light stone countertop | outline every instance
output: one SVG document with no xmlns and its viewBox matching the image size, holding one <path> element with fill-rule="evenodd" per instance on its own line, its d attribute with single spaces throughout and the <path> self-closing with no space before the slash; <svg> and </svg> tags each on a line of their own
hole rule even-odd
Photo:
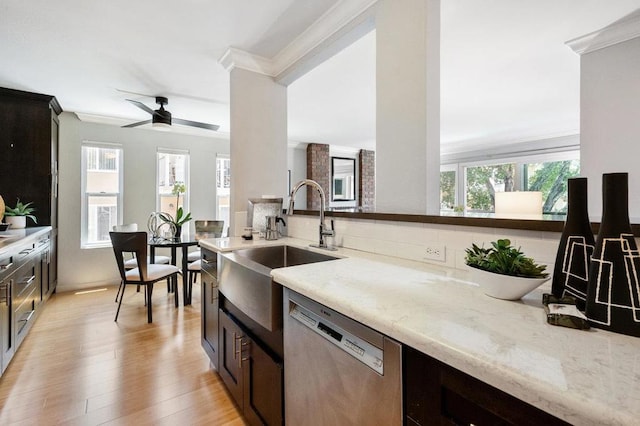
<svg viewBox="0 0 640 426">
<path fill-rule="evenodd" d="M 52 230 L 51 226 L 42 226 L 40 227 L 32 227 L 20 229 L 10 229 L 6 231 L 0 231 L 0 256 L 12 250 L 16 247 L 22 244 L 37 240 L 39 238 Z"/>
<path fill-rule="evenodd" d="M 469 281 L 467 272 L 353 250 L 339 249 L 334 255 L 345 258 L 333 261 L 276 269 L 271 273 L 275 281 L 397 340 L 498 388 L 570 423 L 580 425 L 638 424 L 640 420 L 640 339 L 596 329 L 583 331 L 547 325 L 541 302 L 542 293 L 550 291 L 549 282 L 517 302 L 494 299 L 483 294 L 477 286 Z M 256 240 L 248 243 L 239 237 L 201 241 L 204 247 L 217 251 L 231 251 L 243 248 L 284 244 L 307 246 L 309 241 L 286 238 L 275 241 Z"/>
</svg>

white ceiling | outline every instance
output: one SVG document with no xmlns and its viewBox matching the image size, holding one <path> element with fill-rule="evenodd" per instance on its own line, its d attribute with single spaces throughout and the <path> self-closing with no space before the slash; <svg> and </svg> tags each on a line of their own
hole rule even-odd
<svg viewBox="0 0 640 426">
<path fill-rule="evenodd" d="M 183 0 L 179 2 L 164 0 L 113 0 L 106 2 L 29 0 L 21 1 L 0 1 L 0 86 L 55 95 L 65 111 L 77 112 L 85 119 L 121 124 L 148 119 L 148 115 L 124 100 L 137 99 L 154 108 L 152 95 L 169 96 L 169 109 L 175 117 L 218 124 L 222 133 L 229 131 L 229 77 L 218 60 L 230 45 L 271 59 L 339 0 Z M 579 126 L 579 57 L 563 44 L 567 41 L 604 27 L 640 7 L 640 0 L 442 0 L 441 92 L 442 102 L 442 141 L 452 147 L 520 141 L 576 133 Z M 375 137 L 375 33 L 369 34 L 289 86 L 289 131 L 291 140 L 373 148 Z"/>
</svg>

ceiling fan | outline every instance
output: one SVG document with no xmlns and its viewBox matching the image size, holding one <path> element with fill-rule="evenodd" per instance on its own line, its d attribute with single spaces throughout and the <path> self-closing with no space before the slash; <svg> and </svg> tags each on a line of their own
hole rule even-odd
<svg viewBox="0 0 640 426">
<path fill-rule="evenodd" d="M 150 123 L 155 127 L 163 127 L 167 128 L 171 127 L 172 123 L 215 131 L 219 129 L 219 125 L 210 124 L 177 118 L 172 118 L 172 114 L 163 107 L 168 104 L 168 98 L 160 96 L 155 97 L 156 104 L 160 105 L 160 109 L 153 110 L 141 102 L 129 99 L 126 100 L 151 115 L 151 119 L 138 122 L 123 126 L 122 127 L 127 128 L 136 127 Z"/>
</svg>

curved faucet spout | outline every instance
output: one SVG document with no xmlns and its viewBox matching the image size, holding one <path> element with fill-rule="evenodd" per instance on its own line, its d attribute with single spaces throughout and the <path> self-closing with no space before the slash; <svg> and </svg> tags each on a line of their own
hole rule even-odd
<svg viewBox="0 0 640 426">
<path fill-rule="evenodd" d="M 334 236 L 335 234 L 333 227 L 333 220 L 331 223 L 331 229 L 328 229 L 325 223 L 325 202 L 326 198 L 325 193 L 321 185 L 315 181 L 310 179 L 306 179 L 295 184 L 291 192 L 289 206 L 287 212 L 288 215 L 293 215 L 294 209 L 295 195 L 300 188 L 304 186 L 309 186 L 315 188 L 318 192 L 320 196 L 320 200 L 319 217 L 320 221 L 319 232 L 319 243 L 316 247 L 331 249 L 326 243 L 325 236 Z"/>
</svg>

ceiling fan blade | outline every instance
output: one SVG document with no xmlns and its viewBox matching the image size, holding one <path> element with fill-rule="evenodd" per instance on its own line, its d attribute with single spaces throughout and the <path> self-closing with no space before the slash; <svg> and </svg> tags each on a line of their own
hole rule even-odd
<svg viewBox="0 0 640 426">
<path fill-rule="evenodd" d="M 216 131 L 219 129 L 219 125 L 210 124 L 188 120 L 177 118 L 172 118 L 172 123 L 201 128 L 204 129 Z"/>
<path fill-rule="evenodd" d="M 154 111 L 155 110 L 153 110 L 144 104 L 138 101 L 133 100 L 129 99 L 125 99 L 129 102 L 133 104 L 144 111 L 152 115 L 153 115 Z"/>
<path fill-rule="evenodd" d="M 130 128 L 139 126 L 151 123 L 153 121 L 150 119 L 148 120 L 146 120 L 122 126 L 122 128 Z"/>
</svg>

